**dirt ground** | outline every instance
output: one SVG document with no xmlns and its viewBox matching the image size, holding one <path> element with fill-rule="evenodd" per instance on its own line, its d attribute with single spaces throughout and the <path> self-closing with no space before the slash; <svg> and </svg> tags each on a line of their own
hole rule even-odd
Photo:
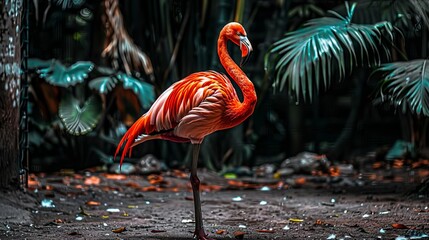
<svg viewBox="0 0 429 240">
<path fill-rule="evenodd" d="M 202 171 L 200 177 L 203 183 L 202 189 L 203 215 L 206 232 L 214 239 L 396 239 L 427 239 L 429 234 L 429 200 L 423 196 L 410 198 L 403 195 L 416 187 L 417 183 L 404 177 L 377 178 L 373 176 L 366 179 L 362 176 L 351 179 L 338 177 L 312 178 L 308 176 L 294 176 L 287 180 L 271 179 L 241 179 L 229 180 L 219 177 L 215 174 Z M 194 228 L 192 195 L 186 174 L 181 172 L 157 174 L 146 176 L 129 176 L 96 172 L 41 174 L 31 176 L 30 189 L 26 192 L 2 192 L 0 199 L 0 239 L 142 239 L 149 240 L 162 239 L 179 240 L 192 238 Z"/>
</svg>

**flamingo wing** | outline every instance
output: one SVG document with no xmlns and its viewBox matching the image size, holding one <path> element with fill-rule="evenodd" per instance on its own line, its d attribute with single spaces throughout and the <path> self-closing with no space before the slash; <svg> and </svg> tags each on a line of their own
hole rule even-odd
<svg viewBox="0 0 429 240">
<path fill-rule="evenodd" d="M 225 75 L 212 71 L 194 73 L 172 85 L 159 96 L 147 113 L 140 117 L 125 134 L 121 140 L 116 150 L 115 157 L 119 152 L 122 145 L 125 144 L 121 158 L 121 164 L 126 154 L 131 155 L 132 147 L 145 141 L 155 139 L 162 139 L 180 142 L 201 142 L 203 137 L 217 130 L 221 129 L 222 115 L 224 112 L 227 100 L 233 98 L 237 98 L 235 91 L 231 83 Z"/>
</svg>

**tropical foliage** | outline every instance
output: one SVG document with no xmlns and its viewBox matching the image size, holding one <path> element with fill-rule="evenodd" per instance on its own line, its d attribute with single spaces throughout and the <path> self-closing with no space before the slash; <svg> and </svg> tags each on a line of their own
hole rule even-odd
<svg viewBox="0 0 429 240">
<path fill-rule="evenodd" d="M 355 67 L 362 71 L 377 70 L 370 78 L 378 83 L 376 102 L 383 101 L 402 109 L 404 113 L 411 114 L 416 118 L 427 117 L 429 112 L 428 85 L 426 59 L 408 60 L 412 52 L 405 47 L 404 41 L 422 35 L 423 50 L 427 40 L 427 30 L 423 27 L 428 25 L 429 4 L 425 1 L 363 1 L 349 5 L 346 1 L 345 8 L 337 7 L 338 12 L 328 11 L 334 17 L 324 17 L 309 20 L 302 28 L 289 32 L 282 38 L 273 44 L 265 59 L 265 65 L 268 72 L 274 74 L 274 87 L 281 90 L 286 89 L 298 98 L 313 99 L 313 95 L 330 86 L 334 79 L 341 80 L 352 74 Z M 339 140 L 352 137 L 350 130 L 356 128 L 358 113 L 357 108 L 351 110 L 349 118 Z M 410 132 L 411 142 L 420 141 L 425 142 L 427 136 Z M 412 132 L 422 129 L 411 122 L 408 123 Z M 423 51 L 417 58 L 427 58 L 427 51 Z M 344 17 L 338 13 L 343 10 L 347 13 Z M 358 96 L 357 102 L 362 102 L 363 96 Z M 416 121 L 423 125 L 425 121 Z M 355 90 L 361 94 L 363 90 Z M 367 78 L 359 80 L 366 82 Z M 420 136 L 417 140 L 413 136 Z M 397 62 L 387 63 L 392 60 Z"/>
<path fill-rule="evenodd" d="M 353 69 L 353 66 L 376 66 L 380 64 L 384 56 L 389 56 L 389 52 L 385 44 L 380 40 L 383 34 L 387 35 L 391 42 L 393 39 L 393 28 L 390 22 L 382 22 L 370 25 L 357 24 L 353 24 L 352 20 L 356 4 L 353 4 L 350 8 L 346 2 L 347 12 L 347 16 L 344 17 L 333 11 L 328 11 L 336 17 L 325 17 L 313 19 L 307 22 L 304 27 L 295 31 L 289 33 L 282 39 L 274 43 L 267 56 L 266 61 L 266 69 L 271 70 L 270 57 L 274 56 L 276 59 L 273 67 L 275 71 L 275 78 L 274 87 L 283 90 L 287 84 L 288 89 L 295 92 L 296 96 L 308 97 L 311 101 L 314 91 L 318 92 L 321 86 L 325 88 L 329 87 L 333 78 L 336 77 L 341 80 Z"/>
<path fill-rule="evenodd" d="M 114 90 L 120 87 L 125 90 L 131 90 L 135 95 L 139 101 L 139 105 L 133 107 L 136 109 L 149 108 L 154 99 L 154 91 L 151 85 L 124 73 L 119 72 L 106 68 L 95 68 L 99 70 L 94 73 L 97 77 L 88 81 L 86 79 L 94 68 L 94 64 L 90 62 L 78 62 L 68 67 L 61 64 L 58 60 L 44 61 L 37 59 L 30 59 L 30 68 L 34 69 L 39 76 L 52 86 L 64 88 L 61 95 L 61 99 L 55 99 L 59 102 L 58 109 L 54 109 L 54 113 L 58 111 L 58 115 L 66 130 L 69 134 L 76 135 L 83 135 L 93 130 L 97 125 L 100 119 L 102 111 L 108 107 L 101 99 L 107 100 L 104 96 L 110 93 L 114 93 Z M 92 93 L 88 96 L 83 96 L 77 92 L 85 89 L 85 87 L 95 91 L 99 96 Z M 76 90 L 74 96 L 72 87 L 81 88 Z M 113 94 L 113 98 L 118 97 Z M 45 95 L 48 93 L 39 93 Z M 84 83 L 88 83 L 86 87 Z M 40 102 L 37 104 L 44 104 Z"/>
<path fill-rule="evenodd" d="M 91 155 L 107 163 L 112 163 L 113 159 L 109 151 L 116 144 L 115 139 L 126 130 L 122 120 L 127 119 L 131 122 L 143 113 L 144 109 L 148 109 L 154 100 L 154 89 L 152 85 L 125 73 L 104 67 L 99 67 L 88 61 L 79 61 L 67 67 L 57 60 L 51 60 L 29 59 L 29 67 L 32 74 L 30 111 L 32 131 L 30 140 L 33 153 L 51 154 L 61 159 L 80 159 L 71 165 L 74 167 L 85 166 Z"/>
<path fill-rule="evenodd" d="M 409 111 L 414 114 L 429 117 L 429 75 L 428 60 L 424 59 L 417 59 L 405 62 L 395 62 L 382 65 L 378 70 L 383 72 L 381 88 L 380 93 L 382 100 L 386 100 L 395 106 L 401 108 L 404 113 Z"/>
</svg>

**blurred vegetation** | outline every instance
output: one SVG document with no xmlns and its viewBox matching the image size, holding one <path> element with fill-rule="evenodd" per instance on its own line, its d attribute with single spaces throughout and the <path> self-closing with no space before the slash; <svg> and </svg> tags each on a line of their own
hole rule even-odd
<svg viewBox="0 0 429 240">
<path fill-rule="evenodd" d="M 31 13 L 30 39 L 32 63 L 31 99 L 31 155 L 33 171 L 63 168 L 82 168 L 99 164 L 113 164 L 112 156 L 118 141 L 127 128 L 150 107 L 151 101 L 174 82 L 193 72 L 211 69 L 224 72 L 218 60 L 216 46 L 219 31 L 227 22 L 238 21 L 244 25 L 254 48 L 253 56 L 244 69 L 257 88 L 258 104 L 254 115 L 242 125 L 232 129 L 215 133 L 206 138 L 201 149 L 201 165 L 213 170 L 226 172 L 242 166 L 252 166 L 268 163 L 278 164 L 286 158 L 305 150 L 328 154 L 329 158 L 338 161 L 352 161 L 354 157 L 386 145 L 391 145 L 398 139 L 404 139 L 424 150 L 427 146 L 427 115 L 429 111 L 426 65 L 427 51 L 427 16 L 429 5 L 423 1 L 407 0 L 345 2 L 341 1 L 291 0 L 268 1 L 264 0 L 212 0 L 190 1 L 181 0 L 121 1 L 108 0 L 90 1 L 53 0 L 49 1 L 35 1 Z M 150 153 L 172 167 L 186 166 L 191 158 L 190 145 L 160 141 L 149 141 L 135 149 L 131 161 Z M 230 52 L 237 61 L 240 56 L 237 49 L 231 48 Z"/>
</svg>

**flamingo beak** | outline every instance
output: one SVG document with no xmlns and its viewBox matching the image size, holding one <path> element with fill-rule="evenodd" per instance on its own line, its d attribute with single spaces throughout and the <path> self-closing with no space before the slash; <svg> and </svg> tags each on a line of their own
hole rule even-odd
<svg viewBox="0 0 429 240">
<path fill-rule="evenodd" d="M 252 46 L 250 42 L 246 36 L 240 36 L 240 49 L 242 53 L 242 58 L 240 63 L 240 67 L 244 66 L 247 62 L 250 57 L 251 53 L 253 50 Z"/>
</svg>

